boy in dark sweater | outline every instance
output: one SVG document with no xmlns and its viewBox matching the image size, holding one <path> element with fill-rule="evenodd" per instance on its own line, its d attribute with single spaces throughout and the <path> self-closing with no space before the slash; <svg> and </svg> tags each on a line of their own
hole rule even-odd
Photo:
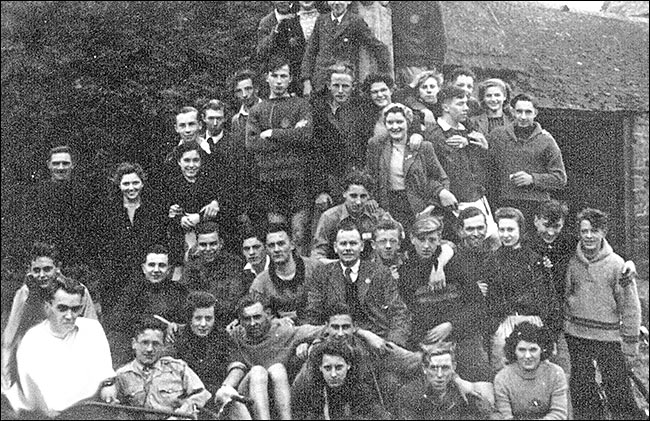
<svg viewBox="0 0 650 421">
<path fill-rule="evenodd" d="M 254 153 L 259 173 L 259 179 L 262 191 L 270 201 L 280 207 L 279 211 L 288 217 L 306 205 L 304 181 L 305 175 L 305 165 L 312 136 L 312 120 L 310 106 L 306 99 L 290 96 L 287 90 L 292 78 L 288 61 L 278 56 L 271 60 L 267 79 L 270 89 L 269 99 L 260 102 L 251 109 L 246 128 L 246 148 Z"/>
</svg>

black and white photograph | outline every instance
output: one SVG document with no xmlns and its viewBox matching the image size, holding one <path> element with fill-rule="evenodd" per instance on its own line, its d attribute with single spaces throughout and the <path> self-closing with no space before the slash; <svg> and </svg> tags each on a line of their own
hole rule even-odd
<svg viewBox="0 0 650 421">
<path fill-rule="evenodd" d="M 466 419 L 647 420 L 649 416 L 649 286 L 650 2 L 638 1 L 2 1 L 1 8 L 1 291 L 2 295 L 1 412 L 2 420 L 154 420 L 462 420 Z"/>
</svg>

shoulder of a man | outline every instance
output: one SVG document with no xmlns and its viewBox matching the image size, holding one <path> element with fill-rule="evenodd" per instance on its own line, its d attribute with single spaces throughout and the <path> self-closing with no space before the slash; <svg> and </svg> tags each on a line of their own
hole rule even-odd
<svg viewBox="0 0 650 421">
<path fill-rule="evenodd" d="M 94 332 L 101 331 L 103 334 L 103 328 L 101 324 L 97 320 L 85 317 L 78 317 L 76 320 L 76 324 L 81 331 L 96 331 Z"/>
<path fill-rule="evenodd" d="M 318 259 L 306 256 L 300 256 L 300 257 L 303 261 L 306 269 L 312 271 L 321 266 L 323 266 L 323 263 Z"/>
<path fill-rule="evenodd" d="M 134 373 L 137 371 L 135 365 L 135 360 L 133 360 L 118 368 L 116 371 L 117 376 L 122 376 L 127 374 L 128 373 Z"/>
<path fill-rule="evenodd" d="M 363 271 L 367 272 L 373 278 L 370 280 L 387 280 L 385 279 L 393 280 L 389 269 L 382 264 L 375 262 L 367 260 L 361 260 L 360 268 L 359 269 L 359 274 Z"/>
<path fill-rule="evenodd" d="M 270 13 L 263 17 L 260 21 L 259 25 L 259 29 L 266 28 L 275 25 L 277 22 L 274 11 L 271 11 Z"/>
<path fill-rule="evenodd" d="M 32 346 L 40 340 L 43 336 L 48 334 L 46 324 L 47 320 L 44 320 L 39 323 L 35 325 L 28 329 L 23 338 L 19 343 L 19 348 L 27 349 Z"/>
<path fill-rule="evenodd" d="M 262 99 L 262 101 L 258 102 L 251 107 L 249 109 L 249 117 L 248 122 L 250 122 L 250 117 L 256 115 L 260 114 L 263 110 L 269 107 L 270 103 L 271 102 L 267 99 Z"/>
<path fill-rule="evenodd" d="M 176 373 L 184 371 L 188 367 L 187 363 L 183 360 L 174 358 L 170 356 L 162 356 L 156 364 L 161 370 L 174 372 Z"/>
<path fill-rule="evenodd" d="M 328 231 L 334 229 L 339 222 L 343 219 L 344 208 L 345 204 L 341 204 L 332 207 L 324 211 L 319 219 L 317 228 L 317 232 L 324 229 Z"/>
</svg>

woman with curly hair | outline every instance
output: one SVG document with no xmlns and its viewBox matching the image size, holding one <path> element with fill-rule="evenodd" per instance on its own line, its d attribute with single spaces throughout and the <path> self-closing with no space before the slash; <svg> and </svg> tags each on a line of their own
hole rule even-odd
<svg viewBox="0 0 650 421">
<path fill-rule="evenodd" d="M 457 208 L 457 199 L 449 190 L 449 180 L 434 151 L 433 145 L 429 142 L 423 142 L 415 148 L 409 130 L 415 125 L 412 110 L 400 103 L 388 103 L 382 111 L 382 121 L 384 125 L 385 134 L 373 136 L 368 142 L 367 159 L 368 171 L 377 183 L 376 199 L 381 207 L 389 212 L 394 219 L 402 224 L 406 232 L 410 231 L 411 226 L 418 214 L 427 214 L 435 207 Z"/>
<path fill-rule="evenodd" d="M 123 162 L 116 166 L 111 180 L 115 187 L 114 193 L 107 198 L 96 217 L 95 242 L 97 246 L 96 259 L 104 265 L 104 272 L 110 274 L 104 279 L 111 279 L 111 282 L 100 286 L 103 308 L 108 315 L 124 289 L 140 271 L 142 251 L 154 244 L 167 244 L 165 210 L 161 202 L 148 194 L 146 173 L 138 163 Z"/>
<path fill-rule="evenodd" d="M 389 419 L 390 414 L 377 401 L 371 385 L 361 379 L 358 369 L 361 363 L 356 361 L 351 349 L 345 343 L 336 341 L 325 341 L 314 348 L 311 353 L 308 364 L 308 380 L 298 385 L 294 384 L 292 391 L 292 410 L 295 419 L 327 420 L 332 419 Z"/>
<path fill-rule="evenodd" d="M 494 385 L 496 406 L 503 419 L 547 419 L 562 420 L 567 419 L 568 398 L 567 393 L 568 388 L 565 373 L 561 367 L 548 361 L 553 348 L 553 343 L 546 328 L 537 326 L 528 322 L 523 322 L 516 325 L 510 336 L 506 339 L 505 350 L 507 364 L 495 377 Z"/>
</svg>

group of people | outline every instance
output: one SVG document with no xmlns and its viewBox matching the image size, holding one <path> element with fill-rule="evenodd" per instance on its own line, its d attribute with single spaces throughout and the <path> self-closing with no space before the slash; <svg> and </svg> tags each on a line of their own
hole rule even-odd
<svg viewBox="0 0 650 421">
<path fill-rule="evenodd" d="M 74 174 L 77 158 L 69 146 L 54 146 L 46 163 L 52 177 L 13 207 L 31 216 L 29 230 L 17 230 L 31 245 L 26 273 L 3 273 L 3 295 L 12 294 L 10 305 L 3 305 L 2 376 L 3 416 L 64 416 L 77 402 L 91 400 L 146 408 L 161 416 L 249 419 L 534 419 L 590 419 L 604 417 L 640 418 L 626 375 L 626 367 L 637 355 L 641 314 L 634 263 L 618 256 L 607 241 L 607 214 L 587 207 L 576 215 L 575 227 L 563 227 L 569 218 L 567 205 L 551 197 L 568 182 L 561 152 L 552 135 L 536 123 L 537 105 L 531 94 L 511 95 L 509 85 L 498 78 L 481 81 L 474 99 L 475 73 L 462 67 L 443 77 L 435 62 L 405 66 L 415 77 L 398 88 L 389 72 L 388 50 L 344 1 L 331 1 L 327 13 L 313 12 L 313 2 L 301 2 L 301 12 L 294 13 L 289 2 L 274 2 L 274 11 L 260 22 L 258 53 L 264 59 L 269 98 L 260 98 L 256 73 L 241 69 L 229 80 L 239 110 L 228 119 L 226 103 L 217 98 L 178 110 L 173 125 L 180 138 L 162 143 L 115 167 L 104 199 L 90 202 L 85 181 Z M 379 72 L 369 72 L 357 90 L 359 47 L 374 55 Z M 595 371 L 599 370 L 607 400 L 601 400 Z"/>
</svg>

